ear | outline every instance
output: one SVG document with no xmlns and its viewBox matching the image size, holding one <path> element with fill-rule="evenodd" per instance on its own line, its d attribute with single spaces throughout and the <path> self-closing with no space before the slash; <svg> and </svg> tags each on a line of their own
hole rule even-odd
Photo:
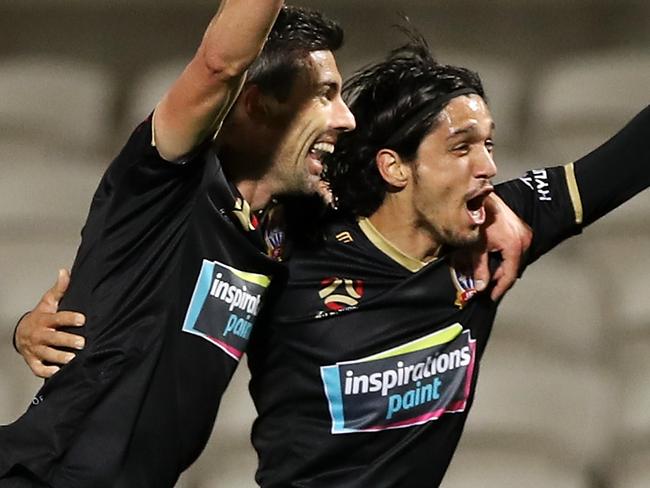
<svg viewBox="0 0 650 488">
<path fill-rule="evenodd" d="M 398 189 L 402 189 L 407 186 L 411 173 L 411 168 L 409 164 L 405 163 L 399 155 L 395 151 L 388 149 L 381 149 L 375 157 L 376 164 L 380 174 L 385 181 L 390 185 Z"/>
<path fill-rule="evenodd" d="M 273 96 L 264 94 L 257 85 L 251 84 L 245 86 L 240 96 L 243 101 L 243 106 L 246 113 L 250 119 L 260 123 L 270 123 L 278 110 L 278 103 Z"/>
</svg>

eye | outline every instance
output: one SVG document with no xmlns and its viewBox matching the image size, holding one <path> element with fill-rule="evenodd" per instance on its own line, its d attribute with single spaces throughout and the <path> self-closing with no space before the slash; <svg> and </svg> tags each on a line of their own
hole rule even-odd
<svg viewBox="0 0 650 488">
<path fill-rule="evenodd" d="M 485 146 L 490 154 L 491 153 L 494 151 L 494 144 L 493 140 L 489 139 L 485 142 Z"/>
<path fill-rule="evenodd" d="M 327 83 L 322 85 L 318 95 L 323 101 L 333 101 L 337 97 L 340 92 L 339 86 L 334 83 Z"/>
<path fill-rule="evenodd" d="M 317 100 L 318 98 L 319 103 L 323 105 L 327 105 L 330 101 L 328 96 L 326 95 L 328 94 L 319 94 Z"/>
<path fill-rule="evenodd" d="M 469 144 L 465 142 L 464 142 L 457 144 L 452 147 L 452 152 L 453 152 L 459 155 L 464 155 L 468 153 L 470 148 Z"/>
</svg>

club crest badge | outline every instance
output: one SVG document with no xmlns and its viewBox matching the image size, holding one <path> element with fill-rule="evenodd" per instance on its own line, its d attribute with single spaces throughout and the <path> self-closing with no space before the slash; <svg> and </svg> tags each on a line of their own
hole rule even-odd
<svg viewBox="0 0 650 488">
<path fill-rule="evenodd" d="M 458 271 L 454 268 L 450 268 L 452 280 L 457 291 L 454 305 L 460 309 L 464 308 L 467 302 L 478 293 L 478 291 L 475 286 L 475 282 L 473 276 L 464 274 Z"/>
</svg>

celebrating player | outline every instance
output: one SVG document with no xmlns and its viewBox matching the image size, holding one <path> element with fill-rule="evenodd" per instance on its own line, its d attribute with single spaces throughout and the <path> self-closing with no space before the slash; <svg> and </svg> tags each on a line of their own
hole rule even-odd
<svg viewBox="0 0 650 488">
<path fill-rule="evenodd" d="M 343 43 L 341 27 L 314 12 L 282 7 L 282 0 L 224 0 L 207 30 L 195 56 L 147 120 L 138 127 L 105 174 L 94 197 L 62 308 L 86 315 L 85 348 L 39 391 L 32 406 L 13 424 L 0 428 L 0 486 L 107 487 L 172 487 L 181 472 L 196 459 L 209 437 L 221 396 L 241 356 L 262 301 L 279 265 L 266 256 L 266 246 L 252 211 L 263 208 L 274 194 L 316 191 L 324 154 L 333 151 L 339 132 L 354 129 L 354 119 L 340 96 L 341 79 L 332 53 Z M 66 363 L 72 353 L 47 348 L 46 362 Z M 75 345 L 64 332 L 53 331 L 59 346 Z M 63 320 L 76 319 L 79 315 L 66 315 Z M 54 371 L 41 369 L 43 377 Z"/>
<path fill-rule="evenodd" d="M 339 95 L 341 82 L 332 53 L 342 42 L 341 28 L 314 12 L 285 8 L 279 14 L 260 56 L 250 67 L 246 83 L 243 78 L 280 7 L 279 2 L 225 1 L 210 25 L 197 54 L 149 118 L 136 131 L 107 172 L 95 196 L 74 268 L 72 281 L 60 307 L 79 313 L 55 312 L 65 279 L 20 323 L 16 343 L 37 375 L 50 376 L 59 368 L 45 363 L 68 364 L 44 386 L 25 415 L 0 431 L 0 486 L 30 483 L 48 486 L 172 487 L 179 474 L 197 458 L 209 436 L 222 394 L 245 348 L 269 285 L 282 268 L 264 254 L 265 243 L 253 211 L 264 208 L 272 195 L 314 192 L 318 188 L 323 156 L 332 152 L 340 133 L 354 128 L 354 119 Z M 83 330 L 87 346 L 74 354 L 57 348 L 75 346 L 79 338 L 56 327 L 81 320 L 80 312 L 88 318 Z M 499 286 L 506 288 L 508 280 L 502 279 Z"/>
<path fill-rule="evenodd" d="M 262 487 L 383 487 L 431 488 L 440 484 L 458 443 L 474 397 L 480 363 L 499 304 L 477 291 L 472 276 L 451 265 L 449 251 L 476 243 L 486 222 L 485 201 L 494 190 L 530 227 L 534 233 L 526 265 L 650 184 L 650 107 L 646 109 L 605 145 L 573 164 L 529 172 L 523 178 L 492 187 L 496 169 L 493 157 L 493 122 L 479 77 L 467 69 L 439 64 L 432 59 L 425 42 L 415 36 L 410 44 L 393 52 L 388 59 L 360 72 L 343 89 L 357 122 L 357 130 L 341 137 L 334 156 L 326 163 L 326 173 L 339 211 L 327 217 L 322 240 L 297 239 L 288 267 L 288 282 L 270 315 L 270 323 L 256 328 L 250 343 L 251 390 L 259 414 L 252 433 L 260 464 L 256 479 Z M 611 178 L 611 165 L 625 160 L 626 168 Z"/>
</svg>

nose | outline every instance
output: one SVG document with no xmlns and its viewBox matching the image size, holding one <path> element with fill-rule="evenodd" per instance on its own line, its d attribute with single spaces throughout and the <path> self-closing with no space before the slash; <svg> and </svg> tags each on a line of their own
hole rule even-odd
<svg viewBox="0 0 650 488">
<path fill-rule="evenodd" d="M 342 132 L 352 131 L 356 126 L 356 122 L 354 116 L 340 95 L 333 101 L 332 125 L 335 130 Z"/>
<path fill-rule="evenodd" d="M 493 153 L 486 148 L 483 148 L 479 160 L 476 165 L 476 177 L 479 178 L 491 179 L 495 177 L 497 173 L 497 167 L 494 161 Z"/>
</svg>

